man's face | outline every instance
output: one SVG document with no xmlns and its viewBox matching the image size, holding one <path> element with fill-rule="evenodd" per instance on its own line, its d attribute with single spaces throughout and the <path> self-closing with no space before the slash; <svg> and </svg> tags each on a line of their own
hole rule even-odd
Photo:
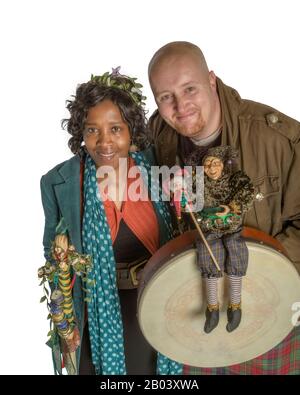
<svg viewBox="0 0 300 395">
<path fill-rule="evenodd" d="M 218 158 L 216 157 L 210 156 L 206 158 L 203 165 L 204 167 L 204 171 L 207 176 L 213 180 L 215 180 L 219 179 L 222 175 L 222 173 L 224 166 L 223 162 Z"/>
<path fill-rule="evenodd" d="M 187 137 L 204 138 L 208 136 L 216 130 L 220 125 L 220 118 L 219 101 L 216 86 L 216 78 L 213 72 L 208 73 L 204 71 L 197 57 L 191 53 L 190 55 L 170 56 L 152 69 L 150 77 L 150 82 L 157 105 L 161 116 L 167 123 L 179 133 Z"/>
</svg>

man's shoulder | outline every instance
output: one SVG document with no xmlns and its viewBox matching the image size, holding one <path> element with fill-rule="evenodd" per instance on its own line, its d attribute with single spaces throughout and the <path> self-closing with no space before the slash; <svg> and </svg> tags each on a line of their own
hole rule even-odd
<svg viewBox="0 0 300 395">
<path fill-rule="evenodd" d="M 155 140 L 158 135 L 168 126 L 161 116 L 160 115 L 158 109 L 156 109 L 152 114 L 149 119 L 148 123 L 148 127 L 151 134 L 151 137 Z"/>
<path fill-rule="evenodd" d="M 235 113 L 238 118 L 251 122 L 255 121 L 260 122 L 262 126 L 270 131 L 277 132 L 295 143 L 300 140 L 300 122 L 279 111 L 276 109 L 265 104 L 250 100 L 241 98 L 238 92 L 234 89 L 226 85 L 219 79 L 218 88 L 221 89 L 223 100 L 229 111 Z"/>
<path fill-rule="evenodd" d="M 279 133 L 293 142 L 299 141 L 300 137 L 300 122 L 294 119 L 272 107 L 261 103 L 249 100 L 244 99 L 242 104 L 240 116 L 251 118 L 256 121 L 259 121 L 263 123 L 264 127 L 268 128 L 268 129 Z"/>
<path fill-rule="evenodd" d="M 74 173 L 78 171 L 80 167 L 80 159 L 78 155 L 75 155 L 69 159 L 62 162 L 58 164 L 51 169 L 45 174 L 42 177 L 43 182 L 47 184 L 54 184 L 62 182 Z"/>
</svg>

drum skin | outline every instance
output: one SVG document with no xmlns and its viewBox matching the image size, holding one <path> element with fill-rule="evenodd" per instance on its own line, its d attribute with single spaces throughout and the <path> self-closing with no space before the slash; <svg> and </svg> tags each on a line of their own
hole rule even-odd
<svg viewBox="0 0 300 395">
<path fill-rule="evenodd" d="M 195 238 L 198 237 L 196 231 L 188 232 L 169 242 L 154 254 L 145 267 L 139 288 L 138 305 L 138 318 L 141 329 L 146 339 L 157 351 L 174 360 L 191 366 L 206 367 L 226 366 L 240 363 L 254 358 L 270 350 L 283 340 L 293 328 L 292 317 L 295 312 L 292 309 L 293 304 L 300 301 L 300 278 L 296 270 L 285 254 L 279 242 L 262 232 L 251 228 L 244 228 L 243 233 L 249 252 L 249 264 L 247 274 L 243 279 L 242 294 L 242 320 L 240 326 L 231 333 L 226 332 L 228 297 L 228 285 L 225 276 L 218 281 L 218 288 L 220 307 L 220 318 L 219 325 L 209 335 L 204 332 L 206 301 L 204 284 L 196 264 Z"/>
</svg>

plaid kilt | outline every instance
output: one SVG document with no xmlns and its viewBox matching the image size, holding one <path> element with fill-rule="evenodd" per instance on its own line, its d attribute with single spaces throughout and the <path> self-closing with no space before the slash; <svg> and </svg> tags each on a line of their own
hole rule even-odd
<svg viewBox="0 0 300 395">
<path fill-rule="evenodd" d="M 221 272 L 218 271 L 207 249 L 202 240 L 197 239 L 197 265 L 201 273 L 202 277 L 206 278 L 213 277 L 222 277 L 224 271 L 227 275 L 244 276 L 246 273 L 248 265 L 248 249 L 244 240 L 241 236 L 241 231 L 230 234 L 223 234 L 211 232 L 205 235 L 206 239 L 221 270 Z"/>
<path fill-rule="evenodd" d="M 286 338 L 278 345 L 266 353 L 254 359 L 239 364 L 226 367 L 210 368 L 201 368 L 188 366 L 184 366 L 184 370 L 183 373 L 187 375 L 300 375 L 300 326 L 294 328 Z"/>
</svg>

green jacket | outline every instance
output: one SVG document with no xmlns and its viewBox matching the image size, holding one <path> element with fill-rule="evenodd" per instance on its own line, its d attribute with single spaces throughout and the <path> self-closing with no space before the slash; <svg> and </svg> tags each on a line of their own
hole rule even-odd
<svg viewBox="0 0 300 395">
<path fill-rule="evenodd" d="M 300 123 L 293 119 L 268 106 L 241 98 L 236 90 L 227 86 L 218 78 L 217 84 L 222 113 L 222 145 L 230 145 L 239 151 L 241 169 L 251 178 L 257 193 L 263 193 L 264 199 L 260 201 L 255 201 L 253 208 L 246 214 L 244 224 L 259 229 L 278 239 L 283 245 L 300 274 Z M 173 166 L 175 164 L 178 145 L 178 133 L 163 121 L 156 109 L 149 121 L 150 131 L 151 131 L 157 159 L 159 165 Z"/>
<path fill-rule="evenodd" d="M 55 230 L 61 218 L 63 216 L 68 229 L 71 244 L 73 244 L 79 253 L 83 253 L 82 246 L 80 208 L 81 193 L 80 188 L 80 157 L 77 155 L 70 159 L 56 166 L 41 178 L 41 189 L 42 201 L 45 217 L 45 224 L 43 242 L 45 260 L 51 260 L 50 253 L 51 243 L 55 237 Z M 84 321 L 84 294 L 82 290 L 81 278 L 77 276 L 73 290 L 73 298 L 74 308 L 79 330 L 82 338 Z M 168 241 L 164 227 L 164 223 L 155 205 L 154 205 L 159 225 L 160 245 L 164 244 Z M 152 147 L 143 152 L 145 158 L 151 165 L 155 165 L 155 162 Z M 80 347 L 77 352 L 77 363 L 79 367 L 80 353 Z"/>
</svg>

